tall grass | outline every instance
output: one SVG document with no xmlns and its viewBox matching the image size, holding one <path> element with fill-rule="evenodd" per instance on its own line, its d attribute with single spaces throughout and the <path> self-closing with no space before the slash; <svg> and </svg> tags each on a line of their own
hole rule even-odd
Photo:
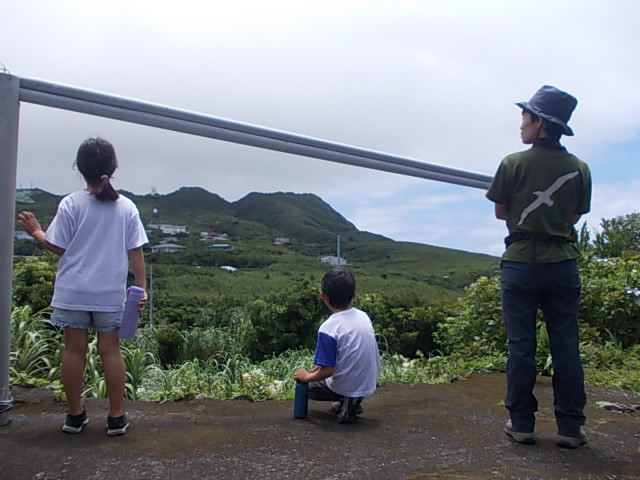
<svg viewBox="0 0 640 480">
<path fill-rule="evenodd" d="M 46 311 L 33 314 L 29 306 L 13 309 L 11 317 L 11 326 L 10 375 L 13 382 L 29 386 L 39 386 L 53 384 L 59 380 L 60 372 L 59 367 L 62 354 L 62 333 L 51 325 L 48 320 Z"/>
<path fill-rule="evenodd" d="M 255 363 L 240 353 L 218 352 L 206 358 L 195 358 L 174 366 L 162 367 L 154 351 L 153 330 L 143 328 L 135 341 L 122 342 L 122 352 L 126 367 L 126 396 L 130 399 L 162 402 L 196 398 L 234 399 L 241 398 L 256 401 L 271 399 L 289 400 L 293 398 L 294 387 L 293 372 L 299 368 L 311 368 L 314 354 L 308 350 L 291 350 Z M 48 322 L 46 312 L 33 313 L 27 307 L 14 309 L 12 316 L 11 361 L 10 373 L 12 385 L 51 387 L 62 397 L 59 366 L 63 344 L 62 333 Z M 465 358 L 459 355 L 438 355 L 434 352 L 428 357 L 420 355 L 412 359 L 390 352 L 383 352 L 379 384 L 392 383 L 445 383 L 455 381 L 474 371 L 485 371 L 504 366 L 506 359 L 504 354 L 485 355 L 474 358 Z M 588 384 L 640 393 L 640 345 L 626 349 L 612 339 L 604 343 L 583 341 L 582 352 Z M 92 334 L 85 369 L 85 396 L 106 397 L 106 385 L 95 338 Z M 229 330 L 206 333 L 205 337 L 217 344 Z M 541 348 L 541 355 L 547 356 L 548 352 Z M 229 337 L 221 342 L 228 345 Z M 540 347 L 544 347 L 545 341 L 543 337 Z M 199 345 L 207 351 L 207 344 Z"/>
</svg>

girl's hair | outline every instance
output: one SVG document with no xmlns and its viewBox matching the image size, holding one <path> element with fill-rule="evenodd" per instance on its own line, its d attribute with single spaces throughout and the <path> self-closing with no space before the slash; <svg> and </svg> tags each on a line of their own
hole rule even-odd
<svg viewBox="0 0 640 480">
<path fill-rule="evenodd" d="M 114 201 L 118 199 L 119 195 L 110 182 L 111 177 L 118 166 L 115 150 L 111 143 L 101 138 L 87 138 L 80 146 L 77 153 L 75 164 L 89 186 L 91 187 L 96 198 L 101 201 Z"/>
</svg>

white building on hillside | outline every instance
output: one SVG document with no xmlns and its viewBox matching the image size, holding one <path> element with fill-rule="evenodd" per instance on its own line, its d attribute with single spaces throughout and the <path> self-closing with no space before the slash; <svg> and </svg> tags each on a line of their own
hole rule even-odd
<svg viewBox="0 0 640 480">
<path fill-rule="evenodd" d="M 161 230 L 162 233 L 166 235 L 173 235 L 183 233 L 185 234 L 189 232 L 186 225 L 182 225 L 166 224 L 162 223 L 158 224 L 154 223 L 155 224 L 148 224 L 148 228 L 152 229 Z"/>
<path fill-rule="evenodd" d="M 25 231 L 21 230 L 15 230 L 14 233 L 14 239 L 17 240 L 24 240 L 35 241 L 34 238 Z"/>
<path fill-rule="evenodd" d="M 318 258 L 321 263 L 331 264 L 330 265 L 338 266 L 347 265 L 347 263 L 346 259 L 342 257 L 332 256 L 322 256 Z"/>
<path fill-rule="evenodd" d="M 228 244 L 212 244 L 214 245 L 210 245 L 209 248 L 215 250 L 230 251 L 234 250 L 234 247 L 232 245 Z"/>
<path fill-rule="evenodd" d="M 229 240 L 229 236 L 226 232 L 221 234 L 214 232 L 200 232 L 200 241 L 206 242 L 219 241 L 225 241 L 225 242 Z"/>
<path fill-rule="evenodd" d="M 185 246 L 169 243 L 157 245 L 151 247 L 152 253 L 173 253 L 181 251 L 185 249 Z"/>
<path fill-rule="evenodd" d="M 288 237 L 277 237 L 273 239 L 273 245 L 282 245 L 289 244 L 290 242 L 290 238 Z"/>
</svg>

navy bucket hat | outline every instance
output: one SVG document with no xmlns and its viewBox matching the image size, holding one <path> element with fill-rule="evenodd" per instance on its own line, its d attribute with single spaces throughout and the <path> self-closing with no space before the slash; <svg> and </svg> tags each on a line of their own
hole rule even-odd
<svg viewBox="0 0 640 480">
<path fill-rule="evenodd" d="M 518 102 L 516 105 L 542 118 L 547 121 L 554 123 L 562 127 L 563 133 L 568 136 L 574 136 L 572 129 L 567 124 L 577 104 L 577 99 L 568 93 L 548 85 L 544 85 L 536 92 L 528 102 Z"/>
</svg>

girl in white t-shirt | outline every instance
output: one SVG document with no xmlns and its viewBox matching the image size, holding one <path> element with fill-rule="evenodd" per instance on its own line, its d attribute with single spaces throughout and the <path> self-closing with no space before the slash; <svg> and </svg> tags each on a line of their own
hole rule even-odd
<svg viewBox="0 0 640 480">
<path fill-rule="evenodd" d="M 107 421 L 107 436 L 123 435 L 130 425 L 123 408 L 125 384 L 125 368 L 119 345 L 119 330 L 125 302 L 127 276 L 130 262 L 135 285 L 145 289 L 145 268 L 142 247 L 148 240 L 136 207 L 132 201 L 118 194 L 109 181 L 118 165 L 114 147 L 102 138 L 89 138 L 79 146 L 75 163 L 87 184 L 86 190 L 71 193 L 61 200 L 54 218 L 45 233 L 32 213 L 23 211 L 19 215 L 19 223 L 41 246 L 60 256 L 52 302 L 53 311 L 51 322 L 64 329 L 65 346 L 61 366 L 62 380 L 69 408 L 62 430 L 67 433 L 80 433 L 89 420 L 81 399 L 85 358 L 88 346 L 88 328 L 96 329 L 98 339 L 98 350 L 102 360 L 110 405 Z M 146 293 L 141 303 L 141 309 L 146 301 Z"/>
</svg>

